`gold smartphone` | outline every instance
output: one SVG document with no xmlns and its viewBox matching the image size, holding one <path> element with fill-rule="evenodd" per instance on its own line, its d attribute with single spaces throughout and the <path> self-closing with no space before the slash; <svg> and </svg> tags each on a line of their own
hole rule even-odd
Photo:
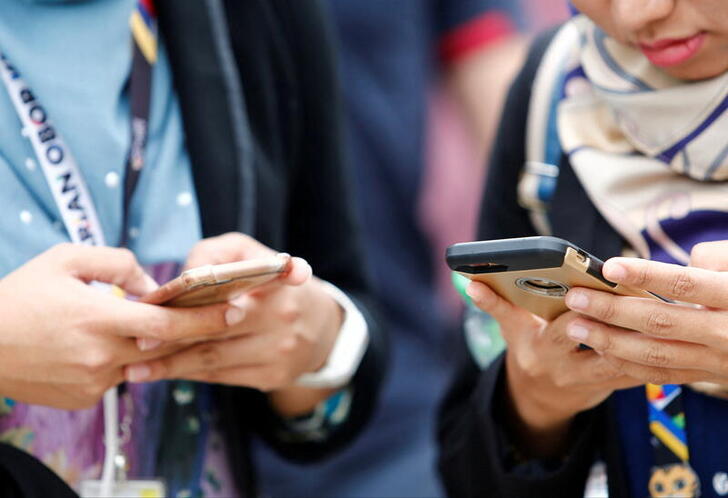
<svg viewBox="0 0 728 498">
<path fill-rule="evenodd" d="M 602 261 L 571 243 L 556 237 L 541 236 L 462 243 L 447 248 L 446 259 L 451 269 L 470 279 L 483 282 L 508 301 L 548 320 L 552 320 L 568 310 L 564 300 L 565 295 L 571 287 L 585 287 L 627 296 L 646 297 L 663 301 L 667 300 L 651 292 L 619 285 L 604 278 L 602 274 Z"/>
<path fill-rule="evenodd" d="M 281 253 L 275 256 L 215 265 L 208 265 L 187 270 L 178 277 L 161 286 L 149 294 L 139 299 L 140 302 L 176 307 L 190 307 L 225 302 L 247 291 L 277 278 L 289 269 L 291 259 L 290 255 Z"/>
</svg>

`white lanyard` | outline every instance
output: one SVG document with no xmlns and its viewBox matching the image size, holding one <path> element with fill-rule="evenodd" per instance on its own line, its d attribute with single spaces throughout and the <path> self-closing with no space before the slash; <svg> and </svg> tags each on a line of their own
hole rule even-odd
<svg viewBox="0 0 728 498">
<path fill-rule="evenodd" d="M 10 63 L 4 54 L 0 49 L 0 72 L 9 96 L 22 123 L 24 134 L 29 139 L 61 215 L 65 227 L 72 242 L 98 246 L 106 245 L 104 236 L 96 210 L 80 169 L 61 136 L 52 124 L 45 109 L 38 101 L 18 72 Z"/>
<path fill-rule="evenodd" d="M 71 242 L 95 246 L 105 246 L 105 240 L 95 207 L 82 174 L 76 162 L 59 133 L 53 126 L 44 107 L 40 104 L 20 75 L 0 49 L 0 74 L 23 127 L 24 133 L 30 141 L 58 208 Z M 118 400 L 117 388 L 113 387 L 104 394 L 103 401 L 104 411 L 105 453 L 102 480 L 101 495 L 110 496 L 117 471 L 122 471 L 115 464 L 123 465 L 125 460 L 119 441 Z M 101 283 L 100 287 L 110 288 Z"/>
</svg>

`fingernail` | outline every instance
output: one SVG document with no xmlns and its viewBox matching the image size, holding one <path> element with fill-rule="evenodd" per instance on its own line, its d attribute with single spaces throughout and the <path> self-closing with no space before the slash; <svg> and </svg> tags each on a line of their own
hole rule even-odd
<svg viewBox="0 0 728 498">
<path fill-rule="evenodd" d="M 306 283 L 311 279 L 313 275 L 313 271 L 311 266 L 306 260 L 299 257 L 294 257 L 296 258 L 292 258 L 292 264 L 289 268 L 289 270 L 295 267 L 300 279 L 300 284 Z M 284 275 L 289 276 L 291 272 L 290 271 Z"/>
<path fill-rule="evenodd" d="M 481 289 L 477 286 L 469 283 L 465 290 L 466 294 L 474 301 L 480 301 L 483 297 L 483 293 Z"/>
<path fill-rule="evenodd" d="M 232 326 L 239 323 L 244 319 L 245 315 L 245 311 L 242 309 L 235 306 L 231 306 L 225 313 L 225 319 L 228 326 Z"/>
<path fill-rule="evenodd" d="M 589 302 L 588 298 L 584 293 L 577 291 L 572 291 L 567 294 L 565 301 L 568 307 L 572 309 L 581 310 L 588 308 Z"/>
<path fill-rule="evenodd" d="M 154 349 L 158 347 L 162 344 L 161 340 L 149 338 L 137 338 L 137 345 L 140 351 L 149 351 Z"/>
<path fill-rule="evenodd" d="M 304 283 L 311 279 L 313 276 L 313 270 L 311 265 L 307 262 L 306 263 L 307 269 L 306 274 L 306 278 Z"/>
<path fill-rule="evenodd" d="M 229 300 L 228 299 L 228 304 L 239 309 L 244 310 L 249 306 L 250 298 L 251 300 L 249 293 L 242 292 L 234 296 L 231 296 Z"/>
<path fill-rule="evenodd" d="M 570 324 L 567 328 L 567 335 L 572 339 L 579 342 L 583 341 L 587 339 L 589 335 L 589 330 L 585 326 L 578 324 Z"/>
<path fill-rule="evenodd" d="M 146 293 L 150 293 L 157 289 L 159 286 L 155 280 L 149 275 L 145 273 L 144 275 L 145 287 Z"/>
<path fill-rule="evenodd" d="M 618 263 L 614 262 L 606 262 L 603 269 L 603 273 L 606 278 L 613 281 L 619 281 L 624 280 L 627 276 L 627 271 L 624 266 Z"/>
<path fill-rule="evenodd" d="M 151 370 L 149 366 L 145 364 L 136 364 L 128 367 L 127 372 L 127 380 L 134 383 L 143 381 L 149 378 L 151 374 Z"/>
</svg>

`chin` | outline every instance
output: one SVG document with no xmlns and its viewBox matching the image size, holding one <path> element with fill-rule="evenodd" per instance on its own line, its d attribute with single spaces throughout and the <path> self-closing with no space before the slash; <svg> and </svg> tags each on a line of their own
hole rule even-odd
<svg viewBox="0 0 728 498">
<path fill-rule="evenodd" d="M 698 81 L 705 80 L 720 76 L 728 71 L 728 59 L 717 59 L 704 63 L 698 63 L 686 64 L 678 66 L 665 68 L 661 68 L 665 73 L 672 77 L 686 81 Z"/>
</svg>

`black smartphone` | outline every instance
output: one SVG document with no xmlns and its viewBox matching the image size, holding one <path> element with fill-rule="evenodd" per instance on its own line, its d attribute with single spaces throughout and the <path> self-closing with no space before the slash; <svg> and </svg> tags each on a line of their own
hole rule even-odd
<svg viewBox="0 0 728 498">
<path fill-rule="evenodd" d="M 666 301 L 667 300 L 651 292 L 619 285 L 604 278 L 602 274 L 603 261 L 566 240 L 548 236 L 538 236 L 462 243 L 452 245 L 447 249 L 446 259 L 450 268 L 472 280 L 482 281 L 508 301 L 550 321 L 568 310 L 563 298 L 571 287 L 585 287 L 621 295 L 644 297 Z"/>
</svg>

